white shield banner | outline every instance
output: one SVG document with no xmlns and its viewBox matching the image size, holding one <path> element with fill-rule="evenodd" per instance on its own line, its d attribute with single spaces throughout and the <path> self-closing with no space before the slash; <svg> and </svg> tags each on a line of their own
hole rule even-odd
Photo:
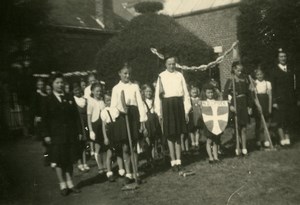
<svg viewBox="0 0 300 205">
<path fill-rule="evenodd" d="M 208 130 L 212 133 L 216 135 L 218 135 L 222 133 L 225 129 L 228 123 L 229 108 L 228 103 L 227 101 L 221 101 L 210 100 L 206 101 L 202 101 L 201 103 L 202 115 L 204 123 Z"/>
</svg>

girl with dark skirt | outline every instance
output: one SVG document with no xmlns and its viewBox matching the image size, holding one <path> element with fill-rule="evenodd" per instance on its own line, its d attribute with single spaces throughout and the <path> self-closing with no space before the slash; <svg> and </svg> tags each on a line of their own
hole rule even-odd
<svg viewBox="0 0 300 205">
<path fill-rule="evenodd" d="M 264 145 L 262 146 L 268 147 L 270 146 L 270 142 L 265 138 L 264 132 L 262 128 L 262 122 L 260 113 L 261 111 L 267 123 L 272 111 L 272 87 L 270 82 L 265 80 L 264 79 L 264 73 L 261 69 L 257 69 L 256 71 L 255 69 L 255 76 L 256 78 L 255 83 L 255 87 L 261 110 L 258 110 L 257 106 L 254 107 L 255 127 L 255 133 L 257 141 L 257 145 L 260 146 Z"/>
<path fill-rule="evenodd" d="M 147 110 L 147 115 L 148 119 L 146 122 L 146 127 L 148 134 L 146 137 L 146 141 L 149 147 L 148 148 L 147 153 L 148 163 L 150 163 L 153 167 L 153 161 L 158 153 L 157 147 L 161 140 L 162 133 L 161 128 L 157 114 L 154 111 L 154 99 L 153 90 L 151 86 L 147 84 L 146 84 L 142 86 L 142 92 L 145 110 Z"/>
<path fill-rule="evenodd" d="M 119 70 L 120 82 L 113 87 L 112 93 L 111 104 L 110 108 L 117 108 L 120 112 L 119 116 L 114 124 L 114 142 L 116 146 L 121 148 L 123 153 L 123 158 L 125 166 L 126 173 L 125 178 L 125 184 L 130 183 L 133 179 L 131 168 L 131 154 L 134 154 L 135 164 L 136 165 L 138 164 L 137 155 L 137 143 L 141 132 L 146 132 L 145 123 L 147 119 L 146 111 L 145 111 L 141 95 L 139 85 L 135 84 L 130 81 L 131 72 L 131 68 L 127 63 Z M 132 142 L 134 149 L 134 153 L 130 153 L 128 139 L 126 124 L 125 115 L 124 113 L 127 113 L 132 140 Z M 122 102 L 122 91 L 124 92 L 125 98 L 126 107 L 124 109 Z"/>
<path fill-rule="evenodd" d="M 46 143 L 49 144 L 50 150 L 49 155 L 50 157 L 51 167 L 55 168 L 60 187 L 61 193 L 64 197 L 70 193 L 79 193 L 80 191 L 74 187 L 72 179 L 73 168 L 73 164 L 77 162 L 78 158 L 78 140 L 81 134 L 79 117 L 76 105 L 72 96 L 65 95 L 63 91 L 64 85 L 64 80 L 62 74 L 55 74 L 52 78 L 52 83 L 53 93 L 47 97 L 43 106 L 42 113 L 43 136 Z"/>
<path fill-rule="evenodd" d="M 80 118 L 80 122 L 82 133 L 82 137 L 79 139 L 80 143 L 80 151 L 79 156 L 81 156 L 79 160 L 78 161 L 78 169 L 81 171 L 89 171 L 90 169 L 88 165 L 87 166 L 86 153 L 86 149 L 88 137 L 88 133 L 87 114 L 87 100 L 83 97 L 83 93 L 82 89 L 78 86 L 74 86 L 73 90 L 74 98 L 74 99 L 76 103 Z"/>
<path fill-rule="evenodd" d="M 87 113 L 88 119 L 87 117 L 90 136 L 91 140 L 95 142 L 95 151 L 94 155 L 96 160 L 99 171 L 98 170 L 99 174 L 101 174 L 105 173 L 105 151 L 103 132 L 102 127 L 103 129 L 102 121 L 100 116 L 102 111 L 105 107 L 105 104 L 103 100 L 102 85 L 99 83 L 95 83 L 91 85 L 91 87 L 92 97 L 88 100 Z"/>
<path fill-rule="evenodd" d="M 165 62 L 166 70 L 159 74 L 156 90 L 155 97 L 155 110 L 157 114 L 163 123 L 163 133 L 167 139 L 170 153 L 171 162 L 171 166 L 173 171 L 181 171 L 181 137 L 188 132 L 187 128 L 187 124 L 189 119 L 188 114 L 191 108 L 191 104 L 189 94 L 185 80 L 181 73 L 175 70 L 176 66 L 176 57 L 171 56 L 165 58 Z"/>
<path fill-rule="evenodd" d="M 242 153 L 243 155 L 247 155 L 248 153 L 246 145 L 246 127 L 249 121 L 249 115 L 252 114 L 252 110 L 251 105 L 252 103 L 249 83 L 247 79 L 242 73 L 243 68 L 241 64 L 239 62 L 235 62 L 232 64 L 232 68 L 231 72 L 232 72 L 235 85 L 236 105 L 236 110 L 233 104 L 233 81 L 232 79 L 228 79 L 226 83 L 224 88 L 223 99 L 228 99 L 232 102 L 230 107 L 230 111 L 231 111 L 237 115 L 239 134 L 241 136 L 242 146 Z M 238 151 L 237 149 L 235 154 L 239 155 Z"/>
</svg>

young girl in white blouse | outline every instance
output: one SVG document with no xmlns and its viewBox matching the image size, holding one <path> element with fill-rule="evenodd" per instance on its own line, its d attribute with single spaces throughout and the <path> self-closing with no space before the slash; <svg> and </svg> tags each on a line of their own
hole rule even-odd
<svg viewBox="0 0 300 205">
<path fill-rule="evenodd" d="M 172 171 L 181 171 L 181 136 L 189 131 L 187 129 L 187 124 L 189 119 L 188 114 L 191 108 L 191 104 L 189 94 L 185 80 L 182 74 L 175 70 L 176 66 L 176 57 L 170 56 L 165 58 L 165 62 L 166 70 L 159 74 L 158 81 L 156 89 L 155 98 L 155 111 L 163 123 L 163 133 L 167 139 L 170 153 Z"/>
<path fill-rule="evenodd" d="M 102 128 L 103 128 L 102 121 L 100 117 L 101 111 L 105 108 L 105 104 L 103 100 L 102 85 L 98 83 L 95 83 L 91 85 L 92 99 L 91 97 L 88 101 L 87 111 L 88 121 L 88 125 L 90 133 L 90 137 L 95 143 L 95 152 L 94 156 L 98 166 L 99 172 L 99 174 L 103 174 L 105 171 L 105 162 L 106 162 L 104 154 L 105 148 L 104 144 L 104 140 Z"/>
<path fill-rule="evenodd" d="M 257 69 L 256 71 L 255 69 L 255 75 L 256 79 L 255 82 L 257 95 L 261 108 L 261 110 L 263 114 L 266 121 L 268 121 L 269 118 L 272 111 L 272 87 L 270 82 L 265 80 L 264 79 L 264 73 L 261 69 Z M 258 146 L 261 146 L 262 144 L 266 147 L 270 147 L 270 142 L 266 139 L 261 125 L 262 125 L 261 117 L 258 109 L 256 106 L 254 111 L 256 125 L 255 128 L 255 132 Z"/>
<path fill-rule="evenodd" d="M 145 132 L 145 123 L 147 120 L 147 116 L 144 107 L 139 87 L 138 85 L 133 83 L 130 80 L 131 72 L 131 68 L 127 63 L 119 70 L 120 82 L 112 88 L 112 93 L 111 104 L 110 108 L 116 108 L 120 111 L 120 115 L 116 120 L 114 124 L 114 143 L 122 146 L 123 156 L 125 167 L 126 172 L 125 179 L 125 185 L 133 181 L 133 176 L 131 170 L 131 154 L 134 154 L 135 163 L 137 166 L 137 141 L 141 132 Z M 129 119 L 129 125 L 133 144 L 134 148 L 134 153 L 130 153 L 128 139 L 125 117 L 126 112 Z M 122 91 L 124 91 L 126 107 L 122 106 Z"/>
</svg>

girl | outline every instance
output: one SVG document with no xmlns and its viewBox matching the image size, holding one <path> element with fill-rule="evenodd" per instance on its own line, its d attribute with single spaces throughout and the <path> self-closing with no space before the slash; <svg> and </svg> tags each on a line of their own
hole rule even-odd
<svg viewBox="0 0 300 205">
<path fill-rule="evenodd" d="M 189 116 L 189 129 L 192 147 L 192 149 L 197 150 L 199 149 L 199 145 L 200 127 L 200 106 L 199 102 L 200 100 L 199 96 L 200 92 L 198 88 L 196 87 L 192 87 L 190 91 L 192 108 L 190 113 Z"/>
<path fill-rule="evenodd" d="M 119 168 L 118 172 L 121 177 L 124 177 L 125 173 L 122 156 L 122 147 L 114 140 L 118 138 L 119 137 L 114 134 L 118 132 L 115 132 L 114 123 L 119 115 L 119 111 L 115 108 L 106 107 L 101 113 L 101 118 L 103 122 L 103 128 L 104 142 L 106 146 L 108 146 L 106 162 L 107 170 L 106 176 L 110 182 L 114 182 L 115 178 L 112 171 L 112 160 L 113 154 L 115 154 L 117 158 L 117 163 Z"/>
<path fill-rule="evenodd" d="M 90 73 L 88 76 L 88 84 L 89 84 L 84 90 L 84 98 L 86 98 L 88 103 L 91 98 L 91 85 L 97 82 L 96 75 L 94 73 Z M 94 156 L 95 150 L 95 145 L 92 139 L 90 142 L 90 155 L 93 156 Z"/>
<path fill-rule="evenodd" d="M 165 58 L 165 62 L 166 70 L 159 74 L 155 97 L 155 111 L 161 119 L 163 123 L 163 132 L 167 139 L 170 153 L 171 162 L 171 166 L 173 171 L 181 171 L 181 136 L 187 133 L 187 124 L 189 119 L 188 114 L 191 108 L 191 104 L 189 95 L 186 83 L 184 78 L 182 74 L 175 70 L 176 66 L 176 57 L 170 56 Z"/>
<path fill-rule="evenodd" d="M 42 114 L 43 135 L 45 142 L 50 146 L 50 157 L 51 167 L 55 168 L 62 195 L 65 196 L 72 192 L 75 193 L 79 193 L 80 191 L 74 187 L 72 179 L 73 165 L 78 159 L 78 137 L 82 134 L 79 125 L 79 117 L 74 99 L 70 96 L 64 94 L 63 90 L 64 86 L 64 80 L 62 75 L 58 73 L 52 77 L 52 83 L 53 93 L 47 97 L 43 105 Z"/>
<path fill-rule="evenodd" d="M 243 68 L 241 64 L 239 62 L 235 62 L 232 64 L 232 68 L 231 72 L 232 72 L 235 85 L 235 89 L 236 101 L 237 103 L 234 108 L 233 102 L 229 109 L 237 115 L 238 127 L 239 136 L 241 136 L 242 146 L 242 153 L 243 155 L 247 155 L 248 153 L 246 145 L 246 126 L 249 121 L 249 116 L 252 112 L 251 106 L 251 102 L 249 84 L 247 79 L 242 73 Z M 225 85 L 224 90 L 224 94 L 223 98 L 233 100 L 233 88 L 232 79 L 228 79 Z M 236 150 L 236 154 L 239 155 L 238 150 Z"/>
<path fill-rule="evenodd" d="M 91 87 L 92 97 L 89 99 L 87 107 L 87 118 L 90 135 L 91 141 L 92 139 L 95 143 L 95 151 L 94 155 L 96 160 L 99 171 L 99 174 L 103 174 L 105 172 L 104 161 L 105 163 L 104 152 L 104 140 L 102 128 L 102 122 L 100 118 L 101 111 L 105 108 L 105 105 L 103 99 L 102 92 L 102 88 L 101 84 L 97 83 L 95 83 L 91 85 Z"/>
<path fill-rule="evenodd" d="M 131 72 L 131 68 L 127 63 L 119 71 L 120 81 L 113 89 L 112 91 L 111 108 L 116 108 L 121 112 L 114 125 L 115 138 L 114 141 L 115 146 L 121 148 L 123 153 L 123 157 L 125 165 L 126 175 L 125 180 L 125 184 L 129 183 L 133 180 L 131 169 L 131 160 L 130 158 L 132 154 L 134 159 L 133 163 L 137 166 L 137 147 L 137 143 L 140 133 L 146 131 L 145 124 L 147 117 L 146 112 L 144 108 L 142 99 L 138 85 L 133 83 L 130 80 Z M 130 153 L 128 141 L 127 131 L 125 117 L 123 113 L 127 113 L 134 148 L 134 153 Z M 121 95 L 123 90 L 125 97 L 126 108 L 123 107 Z"/>
<path fill-rule="evenodd" d="M 264 79 L 264 74 L 262 70 L 261 69 L 257 69 L 256 71 L 255 69 L 255 77 L 256 75 L 255 86 L 256 90 L 258 99 L 260 104 L 260 108 L 258 104 L 254 109 L 255 123 L 255 133 L 257 141 L 257 144 L 260 146 L 262 142 L 265 147 L 269 147 L 271 143 L 267 140 L 263 134 L 263 131 L 261 125 L 262 124 L 260 112 L 262 112 L 265 119 L 267 122 L 272 110 L 272 87 L 270 82 L 265 80 Z"/>
<path fill-rule="evenodd" d="M 46 94 L 48 95 L 48 96 L 52 94 L 52 89 L 51 85 L 47 84 L 45 87 Z"/>
<path fill-rule="evenodd" d="M 158 144 L 161 139 L 161 137 L 162 133 L 157 114 L 154 111 L 154 105 L 153 90 L 151 86 L 147 84 L 146 84 L 142 86 L 142 91 L 144 103 L 144 107 L 147 111 L 147 115 L 148 119 L 146 122 L 146 127 L 148 134 L 146 137 L 146 141 L 149 146 L 148 153 L 148 162 L 152 164 L 154 159 L 155 159 L 157 152 L 157 148 Z"/>
<path fill-rule="evenodd" d="M 220 143 L 220 136 L 222 135 L 216 135 L 210 132 L 206 126 L 204 126 L 204 135 L 207 139 L 206 144 L 206 148 L 209 158 L 209 163 L 211 164 L 217 162 L 219 162 L 218 153 L 218 147 Z M 210 84 L 207 84 L 203 86 L 203 91 L 204 97 L 203 101 L 209 102 L 213 102 L 218 99 L 217 98 L 218 94 L 215 90 L 214 86 Z"/>
<path fill-rule="evenodd" d="M 81 171 L 89 171 L 90 169 L 86 161 L 86 148 L 88 131 L 87 124 L 87 101 L 84 97 L 83 99 L 83 94 L 81 88 L 78 86 L 73 87 L 74 99 L 76 103 L 80 118 L 80 123 L 82 131 L 82 137 L 79 139 L 80 143 L 80 154 L 81 158 L 78 161 L 78 169 Z"/>
</svg>

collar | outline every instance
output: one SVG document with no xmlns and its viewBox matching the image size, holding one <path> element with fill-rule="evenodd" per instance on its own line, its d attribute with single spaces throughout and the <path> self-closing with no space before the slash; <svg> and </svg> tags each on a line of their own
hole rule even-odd
<svg viewBox="0 0 300 205">
<path fill-rule="evenodd" d="M 53 94 L 57 97 L 62 98 L 60 97 L 64 96 L 64 93 L 59 93 L 55 91 L 53 91 Z"/>
<path fill-rule="evenodd" d="M 127 83 L 125 83 L 120 80 L 119 83 L 121 85 L 131 85 L 133 83 L 130 81 Z"/>
<path fill-rule="evenodd" d="M 39 90 L 36 90 L 37 93 L 43 96 L 47 96 L 45 93 L 38 89 Z"/>
<path fill-rule="evenodd" d="M 278 67 L 282 70 L 286 72 L 287 72 L 287 65 L 278 64 Z"/>
</svg>

